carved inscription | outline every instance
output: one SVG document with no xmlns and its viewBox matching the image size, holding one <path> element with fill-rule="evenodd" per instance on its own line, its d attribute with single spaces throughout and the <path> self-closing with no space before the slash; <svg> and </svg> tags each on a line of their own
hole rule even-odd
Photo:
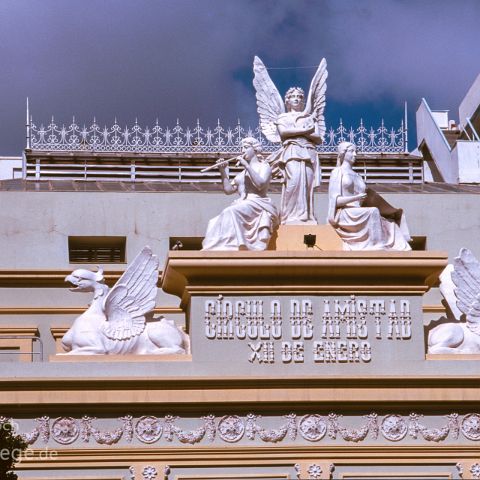
<svg viewBox="0 0 480 480">
<path fill-rule="evenodd" d="M 276 299 L 265 301 L 263 299 L 229 300 L 220 295 L 215 299 L 205 300 L 204 321 L 204 334 L 207 339 L 213 341 L 240 341 L 246 343 L 248 359 L 250 363 L 267 364 L 281 363 L 286 364 L 303 363 L 309 359 L 315 363 L 369 363 L 372 359 L 372 341 L 392 342 L 412 340 L 412 320 L 409 300 L 400 298 L 385 299 L 373 298 L 357 298 L 354 294 L 346 299 L 330 298 L 316 299 L 316 303 L 311 299 Z"/>
</svg>

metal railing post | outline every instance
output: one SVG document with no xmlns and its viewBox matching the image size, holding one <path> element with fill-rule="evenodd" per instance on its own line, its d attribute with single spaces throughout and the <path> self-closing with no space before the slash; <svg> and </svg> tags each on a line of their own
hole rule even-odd
<svg viewBox="0 0 480 480">
<path fill-rule="evenodd" d="M 480 141 L 480 138 L 476 130 L 471 122 L 471 121 L 470 117 L 467 117 L 466 120 L 467 123 L 470 128 L 471 128 L 473 136 L 474 136 L 476 141 Z"/>
</svg>

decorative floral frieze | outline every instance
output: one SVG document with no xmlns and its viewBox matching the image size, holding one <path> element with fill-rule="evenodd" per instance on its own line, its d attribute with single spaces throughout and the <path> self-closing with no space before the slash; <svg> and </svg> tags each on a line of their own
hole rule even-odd
<svg viewBox="0 0 480 480">
<path fill-rule="evenodd" d="M 294 412 L 284 416 L 283 421 L 276 426 L 266 425 L 261 416 L 251 413 L 244 416 L 231 414 L 220 417 L 212 415 L 203 416 L 197 420 L 198 426 L 188 430 L 181 427 L 181 423 L 187 420 L 195 420 L 169 415 L 159 417 L 148 415 L 140 417 L 135 421 L 131 415 L 117 418 L 118 427 L 107 430 L 100 429 L 96 418 L 87 416 L 77 419 L 65 416 L 51 419 L 46 416 L 35 419 L 36 426 L 29 432 L 20 432 L 16 421 L 6 417 L 0 417 L 0 425 L 9 421 L 26 442 L 31 445 L 38 441 L 47 443 L 51 440 L 62 445 L 69 445 L 78 442 L 88 443 L 92 440 L 101 445 L 113 445 L 119 442 L 131 443 L 135 440 L 145 444 L 153 444 L 160 441 L 171 442 L 175 440 L 184 444 L 193 445 L 202 442 L 214 442 L 217 436 L 220 441 L 231 443 L 259 440 L 268 443 L 304 440 L 308 442 L 333 441 L 341 440 L 351 443 L 359 443 L 367 440 L 376 441 L 380 435 L 387 441 L 394 442 L 417 440 L 439 443 L 449 438 L 455 440 L 459 438 L 461 432 L 467 441 L 480 441 L 480 413 L 471 413 L 461 416 L 456 413 L 452 413 L 445 416 L 442 424 L 435 426 L 424 425 L 423 415 L 415 413 L 409 415 L 389 414 L 381 416 L 373 412 L 363 417 L 363 424 L 349 424 L 353 419 L 334 413 L 323 415 L 310 413 L 299 417 Z"/>
</svg>

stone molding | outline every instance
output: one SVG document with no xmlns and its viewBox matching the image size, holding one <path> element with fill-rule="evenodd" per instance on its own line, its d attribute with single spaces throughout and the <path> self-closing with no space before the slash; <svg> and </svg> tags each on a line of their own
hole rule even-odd
<svg viewBox="0 0 480 480">
<path fill-rule="evenodd" d="M 334 401 L 348 405 L 356 410 L 369 407 L 372 402 L 382 402 L 386 405 L 397 405 L 401 402 L 407 402 L 411 405 L 443 406 L 457 404 L 465 408 L 469 405 L 477 405 L 480 392 L 480 379 L 478 375 L 455 377 L 438 375 L 434 377 L 412 377 L 364 376 L 308 378 L 302 377 L 267 378 L 250 376 L 225 378 L 205 377 L 143 377 L 107 378 L 95 377 L 85 378 L 33 377 L 0 379 L 0 402 L 9 413 L 41 404 L 53 405 L 94 405 L 103 404 L 118 408 L 125 404 L 137 409 L 137 405 L 152 403 L 175 403 L 176 408 L 201 408 L 211 405 L 233 405 L 238 404 L 265 405 L 270 411 L 275 407 L 313 402 L 327 405 Z"/>
<path fill-rule="evenodd" d="M 24 288 L 35 287 L 56 287 L 65 288 L 65 277 L 71 273 L 71 269 L 65 270 L 49 270 L 45 269 L 31 270 L 0 270 L 0 287 L 4 288 L 13 287 L 20 287 Z M 123 272 L 124 271 L 105 271 L 104 273 L 106 284 L 113 284 L 119 279 Z"/>
<path fill-rule="evenodd" d="M 186 251 L 170 251 L 161 278 L 161 287 L 166 292 L 182 298 L 182 305 L 186 305 L 191 295 L 219 293 L 258 294 L 317 293 L 352 293 L 356 292 L 387 293 L 407 293 L 421 295 L 437 282 L 438 276 L 447 264 L 447 254 L 443 252 L 332 252 L 321 251 L 289 252 L 274 251 L 252 252 Z"/>
<path fill-rule="evenodd" d="M 18 307 L 10 306 L 12 307 L 0 307 L 0 315 L 45 315 L 56 314 L 61 315 L 68 314 L 77 315 L 83 313 L 86 307 Z M 177 307 L 157 307 L 151 311 L 155 314 L 184 314 L 183 310 Z M 58 326 L 52 326 L 52 328 L 56 328 Z"/>
</svg>

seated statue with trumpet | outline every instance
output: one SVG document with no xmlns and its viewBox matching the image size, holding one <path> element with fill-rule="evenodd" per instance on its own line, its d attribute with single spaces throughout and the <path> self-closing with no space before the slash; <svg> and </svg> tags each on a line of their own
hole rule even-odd
<svg viewBox="0 0 480 480">
<path fill-rule="evenodd" d="M 217 216 L 209 221 L 206 234 L 203 243 L 203 250 L 222 250 L 226 251 L 243 250 L 265 250 L 274 231 L 278 226 L 279 221 L 277 211 L 267 194 L 272 174 L 270 165 L 259 156 L 262 150 L 260 142 L 252 137 L 246 137 L 241 141 L 242 155 L 227 160 L 221 159 L 206 169 L 219 168 L 221 176 L 223 189 L 227 195 L 237 192 L 240 197 L 227 207 Z M 234 160 L 244 168 L 231 182 L 228 175 L 228 162 Z"/>
</svg>

